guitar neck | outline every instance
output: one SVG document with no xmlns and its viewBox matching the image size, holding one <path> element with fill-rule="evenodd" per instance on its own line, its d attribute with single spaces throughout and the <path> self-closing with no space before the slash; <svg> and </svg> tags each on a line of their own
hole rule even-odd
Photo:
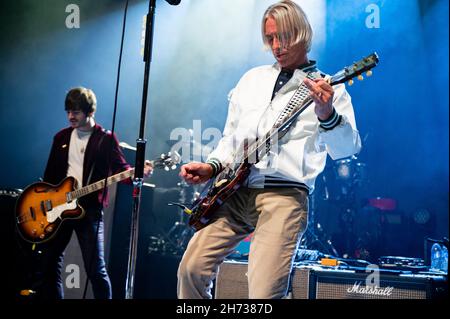
<svg viewBox="0 0 450 319">
<path fill-rule="evenodd" d="M 99 190 L 103 188 L 105 184 L 105 180 L 103 178 L 102 180 L 73 191 L 70 193 L 72 199 L 76 199 L 91 193 Z M 108 186 L 126 179 L 134 175 L 134 168 L 132 168 L 132 169 L 124 171 L 114 175 L 107 178 L 107 186 Z"/>
</svg>

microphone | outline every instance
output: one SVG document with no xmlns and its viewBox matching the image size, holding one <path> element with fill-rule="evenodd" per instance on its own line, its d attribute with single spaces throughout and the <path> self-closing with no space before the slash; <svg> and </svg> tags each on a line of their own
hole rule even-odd
<svg viewBox="0 0 450 319">
<path fill-rule="evenodd" d="M 165 1 L 171 5 L 177 5 L 182 1 L 180 0 L 167 0 Z"/>
</svg>

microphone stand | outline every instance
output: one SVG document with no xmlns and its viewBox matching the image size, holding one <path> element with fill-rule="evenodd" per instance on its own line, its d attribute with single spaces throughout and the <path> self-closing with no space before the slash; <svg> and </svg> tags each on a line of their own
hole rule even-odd
<svg viewBox="0 0 450 319">
<path fill-rule="evenodd" d="M 127 273 L 126 282 L 126 288 L 125 299 L 133 299 L 136 264 L 138 240 L 139 220 L 139 213 L 141 196 L 141 192 L 143 181 L 143 173 L 145 158 L 145 153 L 146 139 L 144 139 L 145 124 L 147 103 L 147 98 L 152 51 L 154 22 L 156 0 L 149 0 L 149 9 L 146 20 L 146 27 L 144 53 L 145 70 L 144 75 L 143 92 L 139 136 L 136 142 L 136 151 L 135 170 L 133 182 L 133 198 L 130 241 Z"/>
</svg>

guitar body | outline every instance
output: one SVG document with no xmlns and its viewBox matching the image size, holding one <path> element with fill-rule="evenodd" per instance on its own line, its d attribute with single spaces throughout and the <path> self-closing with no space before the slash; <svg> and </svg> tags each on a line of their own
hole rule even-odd
<svg viewBox="0 0 450 319">
<path fill-rule="evenodd" d="M 82 207 L 78 205 L 77 200 L 67 201 L 67 194 L 73 191 L 75 186 L 76 180 L 72 177 L 66 177 L 61 183 L 56 186 L 45 182 L 39 182 L 29 185 L 22 193 L 17 202 L 15 211 L 17 228 L 19 233 L 24 240 L 31 243 L 42 243 L 51 239 L 57 232 L 62 222 L 67 219 L 81 219 L 84 215 L 84 211 Z"/>
<path fill-rule="evenodd" d="M 217 176 L 207 189 L 206 195 L 199 198 L 194 204 L 189 220 L 189 225 L 197 231 L 205 227 L 208 223 L 216 210 L 230 197 L 237 191 L 248 176 L 250 172 L 250 164 L 241 164 L 235 172 L 223 172 Z"/>
<path fill-rule="evenodd" d="M 19 233 L 23 239 L 31 243 L 43 243 L 53 238 L 64 220 L 69 219 L 73 220 L 80 219 L 85 215 L 85 211 L 78 203 L 78 198 L 102 189 L 106 185 L 108 186 L 131 177 L 134 173 L 134 168 L 120 172 L 107 178 L 107 181 L 101 180 L 76 190 L 76 179 L 70 176 L 63 179 L 61 183 L 56 186 L 45 182 L 39 182 L 29 185 L 21 194 L 16 204 L 15 215 L 16 219 L 15 222 Z M 175 169 L 181 158 L 177 152 L 170 153 L 166 154 L 162 154 L 159 158 L 149 162 L 154 168 Z"/>
</svg>

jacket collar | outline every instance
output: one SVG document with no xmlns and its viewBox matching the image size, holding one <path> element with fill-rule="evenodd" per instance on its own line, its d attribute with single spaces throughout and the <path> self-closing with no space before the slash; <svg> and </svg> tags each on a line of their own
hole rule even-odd
<svg viewBox="0 0 450 319">
<path fill-rule="evenodd" d="M 316 64 L 317 64 L 315 60 L 309 60 L 309 62 L 301 65 L 296 68 L 296 70 L 300 70 L 306 73 L 316 70 Z M 276 70 L 280 72 L 282 68 L 278 62 L 275 62 L 273 66 Z"/>
</svg>

